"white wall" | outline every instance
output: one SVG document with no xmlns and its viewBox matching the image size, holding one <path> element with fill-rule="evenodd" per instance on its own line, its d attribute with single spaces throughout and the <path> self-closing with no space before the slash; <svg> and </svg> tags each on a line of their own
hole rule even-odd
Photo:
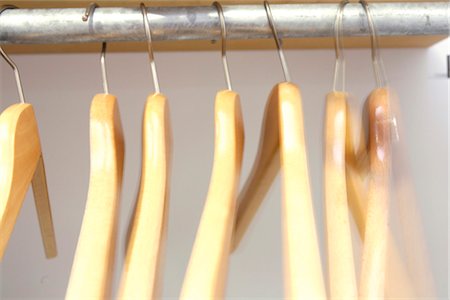
<svg viewBox="0 0 450 300">
<path fill-rule="evenodd" d="M 34 105 L 40 129 L 60 256 L 52 260 L 45 260 L 33 201 L 29 191 L 1 266 L 2 272 L 2 299 L 63 298 L 66 287 L 83 215 L 88 186 L 89 164 L 89 138 L 88 134 L 89 108 L 92 97 L 102 90 L 98 54 L 17 55 L 13 57 L 20 68 L 27 100 Z M 174 140 L 173 165 L 164 294 L 169 300 L 178 296 L 207 191 L 213 158 L 213 109 L 215 93 L 225 86 L 219 51 L 212 52 L 155 53 L 162 91 L 169 97 Z M 447 41 L 426 49 L 390 49 L 382 52 L 390 81 L 400 98 L 414 181 L 421 210 L 439 295 L 442 299 L 447 298 L 448 136 L 448 81 L 446 77 L 446 55 L 449 51 Z M 280 185 L 277 179 L 240 249 L 231 259 L 227 296 L 234 299 L 262 298 L 279 300 L 282 296 L 282 280 L 280 220 Z M 146 53 L 108 54 L 107 59 L 110 91 L 118 96 L 126 141 L 126 155 L 116 274 L 118 279 L 123 261 L 124 238 L 139 182 L 141 117 L 146 97 L 152 90 Z M 319 230 L 323 233 L 322 152 L 322 138 L 325 94 L 330 91 L 335 53 L 331 50 L 293 50 L 286 53 L 293 81 L 299 84 L 303 95 L 310 172 Z M 235 90 L 240 93 L 246 133 L 243 178 L 248 175 L 256 150 L 265 101 L 272 86 L 283 78 L 276 51 L 229 52 L 230 71 Z M 347 87 L 360 104 L 374 86 L 368 50 L 347 50 Z M 3 62 L 1 69 L 0 110 L 18 100 L 11 70 Z"/>
</svg>

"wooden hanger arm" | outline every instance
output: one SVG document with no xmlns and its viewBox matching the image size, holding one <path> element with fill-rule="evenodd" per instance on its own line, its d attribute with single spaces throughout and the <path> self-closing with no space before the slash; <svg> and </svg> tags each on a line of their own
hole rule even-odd
<svg viewBox="0 0 450 300">
<path fill-rule="evenodd" d="M 324 166 L 326 233 L 327 243 L 329 285 L 331 299 L 352 299 L 356 300 L 358 296 L 354 260 L 347 194 L 345 174 L 346 174 L 345 164 L 347 105 L 346 94 L 342 92 L 332 92 L 327 95 L 326 104 L 325 133 L 325 162 Z"/>
<path fill-rule="evenodd" d="M 391 155 L 390 146 L 390 119 L 388 92 L 385 88 L 373 90 L 368 100 L 369 110 L 369 138 L 370 174 L 366 219 L 365 233 L 359 294 L 362 299 L 378 299 L 384 297 L 386 269 L 386 263 L 388 244 L 388 223 L 390 174 L 390 159 Z"/>
<path fill-rule="evenodd" d="M 391 231 L 388 232 L 388 249 L 386 271 L 386 276 L 385 296 L 388 298 L 399 298 L 412 299 L 417 296 L 405 263 L 404 259 L 400 253 L 399 246 Z M 346 177 L 349 208 L 355 222 L 358 233 L 364 244 L 367 208 L 367 187 L 366 180 L 370 173 L 369 168 L 360 168 L 358 164 L 351 163 L 346 165 Z M 359 153 L 359 161 L 369 161 L 364 135 L 361 135 L 361 141 L 360 145 L 365 145 L 357 150 L 352 146 L 347 149 L 347 153 Z M 352 139 L 352 133 L 351 122 L 347 122 L 347 139 Z M 346 161 L 348 164 L 348 156 Z M 350 111 L 347 112 L 350 116 Z M 347 145 L 354 145 L 349 143 Z"/>
<path fill-rule="evenodd" d="M 213 169 L 208 194 L 183 284 L 180 299 L 186 300 L 209 299 L 214 300 L 223 298 L 225 288 L 228 259 L 235 216 L 236 197 L 241 169 L 244 139 L 243 127 L 239 96 L 231 91 L 221 91 L 216 96 L 215 119 L 215 148 Z"/>
<path fill-rule="evenodd" d="M 264 114 L 264 118 L 261 130 L 261 134 L 258 152 L 251 171 L 242 190 L 239 194 L 238 199 L 238 206 L 236 214 L 236 219 L 231 251 L 233 251 L 237 249 L 256 213 L 264 199 L 280 169 L 279 150 L 278 101 L 278 84 L 271 92 L 267 102 Z"/>
<path fill-rule="evenodd" d="M 69 284 L 66 294 L 66 299 L 110 299 L 112 277 L 114 264 L 117 229 L 118 208 L 122 182 L 124 154 L 124 140 L 116 98 L 112 95 L 106 94 L 99 94 L 94 97 L 91 107 L 90 124 L 91 164 L 89 188 L 84 217 L 72 268 Z"/>
<path fill-rule="evenodd" d="M 309 181 L 304 131 L 302 103 L 299 88 L 291 83 L 281 83 L 279 90 L 280 148 L 282 179 L 282 210 L 283 252 L 285 280 L 285 297 L 295 299 L 326 299 L 326 294 L 322 269 L 312 200 Z"/>
<path fill-rule="evenodd" d="M 143 123 L 143 148 L 142 171 L 139 195 L 131 226 L 132 226 L 130 237 L 127 249 L 125 263 L 122 275 L 118 299 L 159 299 L 162 287 L 162 267 L 164 255 L 167 228 L 170 168 L 171 156 L 171 134 L 168 103 L 166 97 L 161 94 L 154 94 L 148 97 L 145 109 Z"/>
<path fill-rule="evenodd" d="M 47 258 L 52 258 L 57 256 L 57 250 L 55 234 L 48 192 L 45 170 L 43 158 L 41 153 L 38 161 L 34 175 L 32 179 L 32 184 L 34 199 L 40 227 L 41 234 L 46 255 Z"/>
</svg>

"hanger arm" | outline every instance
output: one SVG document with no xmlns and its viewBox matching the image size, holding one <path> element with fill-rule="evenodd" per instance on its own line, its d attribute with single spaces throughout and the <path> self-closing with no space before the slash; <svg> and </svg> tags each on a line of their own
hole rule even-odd
<svg viewBox="0 0 450 300">
<path fill-rule="evenodd" d="M 7 134 L 0 134 L 0 172 L 2 175 L 0 179 L 0 230 L 0 260 L 2 259 L 22 205 L 26 193 L 31 182 L 33 186 L 34 197 L 45 251 L 47 258 L 51 258 L 57 256 L 56 242 L 46 182 L 38 129 L 32 105 L 28 104 L 15 104 L 6 109 L 0 116 L 0 131 Z"/>
<path fill-rule="evenodd" d="M 132 228 L 127 249 L 125 263 L 122 275 L 118 299 L 159 299 L 161 292 L 162 272 L 168 217 L 168 206 L 171 151 L 171 131 L 169 117 L 169 109 L 167 99 L 163 94 L 154 94 L 148 97 L 145 109 L 143 123 L 143 161 L 139 195 L 131 224 Z"/>
<path fill-rule="evenodd" d="M 365 232 L 360 285 L 359 294 L 364 299 L 378 299 L 384 297 L 386 269 L 386 263 L 388 244 L 388 224 L 390 173 L 390 160 L 391 156 L 390 143 L 390 119 L 388 92 L 386 88 L 380 88 L 373 91 L 369 97 L 368 101 L 369 119 L 369 150 L 370 168 L 371 174 L 369 180 L 369 185 Z"/>
<path fill-rule="evenodd" d="M 324 169 L 326 232 L 328 260 L 328 271 L 330 294 L 330 299 L 352 299 L 356 300 L 358 295 L 354 261 L 353 249 L 347 197 L 346 181 L 345 176 L 346 172 L 345 165 L 347 106 L 346 94 L 342 92 L 332 92 L 327 95 L 326 104 L 325 133 L 325 158 Z"/>
<path fill-rule="evenodd" d="M 240 243 L 272 184 L 279 171 L 280 165 L 279 155 L 278 96 L 276 87 L 270 94 L 266 105 L 258 150 L 250 175 L 249 175 L 243 188 L 238 197 L 238 205 L 234 232 L 233 236 L 232 251 L 236 250 Z"/>
<path fill-rule="evenodd" d="M 351 119 L 351 113 L 348 108 L 347 129 L 347 140 L 346 177 L 349 208 L 355 222 L 358 232 L 363 244 L 364 242 L 367 213 L 367 190 L 366 179 L 370 174 L 369 166 L 365 166 L 368 156 L 366 145 L 366 139 L 363 131 L 361 131 L 360 140 L 360 145 L 357 150 L 352 142 L 353 137 L 352 135 L 353 131 Z M 410 275 L 407 270 L 405 262 L 399 250 L 399 246 L 393 235 L 392 231 L 388 232 L 388 249 L 386 270 L 387 276 L 385 290 L 385 296 L 389 298 L 405 298 L 407 299 L 417 297 Z"/>
<path fill-rule="evenodd" d="M 110 298 L 112 276 L 114 264 L 117 229 L 118 208 L 122 182 L 124 154 L 124 141 L 117 102 L 113 95 L 105 94 L 95 95 L 91 105 L 90 124 L 91 166 L 88 196 L 81 230 L 71 272 L 69 284 L 66 294 L 66 299 L 106 299 Z"/>
<path fill-rule="evenodd" d="M 183 284 L 180 299 L 184 300 L 189 299 L 195 300 L 200 299 L 223 299 L 224 293 L 230 246 L 235 217 L 235 211 L 237 192 L 240 176 L 242 161 L 244 138 L 239 96 L 231 91 L 221 91 L 216 95 L 215 118 L 215 146 L 213 170 L 207 197 Z"/>
<path fill-rule="evenodd" d="M 326 294 L 322 270 L 319 247 L 309 181 L 303 120 L 303 113 L 300 92 L 297 86 L 291 83 L 283 83 L 278 86 L 280 129 L 280 150 L 282 177 L 282 216 L 284 273 L 285 273 L 285 297 L 295 299 L 326 299 Z"/>
</svg>

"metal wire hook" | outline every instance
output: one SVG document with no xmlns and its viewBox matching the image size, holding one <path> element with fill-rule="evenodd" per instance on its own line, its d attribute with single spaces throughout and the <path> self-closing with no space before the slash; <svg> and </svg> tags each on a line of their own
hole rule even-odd
<svg viewBox="0 0 450 300">
<path fill-rule="evenodd" d="M 336 91 L 337 82 L 338 78 L 339 71 L 341 70 L 342 80 L 342 91 L 345 91 L 345 60 L 343 52 L 343 47 L 342 43 L 341 38 L 343 34 L 343 26 L 342 22 L 343 16 L 343 12 L 345 7 L 349 2 L 348 0 L 344 0 L 340 2 L 336 16 L 334 25 L 335 45 L 335 53 L 336 57 L 333 81 L 333 91 Z"/>
<path fill-rule="evenodd" d="M 387 82 L 387 77 L 385 71 L 383 62 L 380 53 L 378 42 L 378 37 L 373 19 L 373 17 L 368 4 L 365 0 L 359 0 L 359 3 L 363 6 L 367 19 L 370 33 L 371 43 L 371 50 L 373 66 L 376 81 L 378 87 L 386 86 Z"/>
<path fill-rule="evenodd" d="M 95 8 L 96 8 L 99 6 L 95 3 L 90 3 L 88 7 L 87 7 L 85 12 L 83 16 L 82 15 L 82 19 L 84 22 L 88 21 L 89 17 L 94 13 Z"/>
<path fill-rule="evenodd" d="M 282 44 L 277 32 L 270 5 L 268 1 L 264 1 L 264 5 L 268 19 L 269 24 L 276 42 L 277 47 L 279 56 L 283 70 L 284 75 L 285 79 L 286 82 L 290 82 L 291 80 L 287 65 L 282 48 Z"/>
<path fill-rule="evenodd" d="M 25 99 L 21 80 L 19 71 L 16 65 L 13 61 L 6 53 L 0 45 L 0 54 L 11 67 L 13 69 L 15 76 L 16 83 L 20 100 L 21 103 L 25 103 Z M 5 5 L 0 8 L 0 14 L 4 11 L 8 9 L 13 9 L 17 8 L 16 6 L 12 5 Z"/>
<path fill-rule="evenodd" d="M 382 87 L 387 84 L 387 80 L 379 50 L 378 41 L 376 30 L 371 12 L 367 3 L 365 0 L 360 0 L 359 3 L 363 6 L 368 22 L 371 44 L 371 54 L 374 73 L 377 87 Z M 342 42 L 343 32 L 343 26 L 342 21 L 344 8 L 349 2 L 348 0 L 344 0 L 339 4 L 334 26 L 336 59 L 333 83 L 333 90 L 336 91 L 339 71 L 341 66 L 342 84 L 342 91 L 345 91 L 345 59 L 343 53 L 343 46 Z"/>
<path fill-rule="evenodd" d="M 156 67 L 156 65 L 154 61 L 154 57 L 153 53 L 152 44 L 151 32 L 148 18 L 147 9 L 144 3 L 140 4 L 141 11 L 143 15 L 145 33 L 147 38 L 148 53 L 150 62 L 151 69 L 153 80 L 154 86 L 156 93 L 160 93 L 160 90 L 158 77 Z"/>
<path fill-rule="evenodd" d="M 105 94 L 109 94 L 109 90 L 108 86 L 107 75 L 105 58 L 106 54 L 107 44 L 106 42 L 102 42 L 102 48 L 100 61 L 101 65 L 102 75 L 102 81 L 104 92 Z M 96 3 L 91 3 L 86 9 L 85 13 L 82 18 L 83 22 L 87 22 L 92 15 L 93 15 L 96 8 L 99 7 Z"/>
<path fill-rule="evenodd" d="M 216 8 L 218 12 L 220 24 L 221 32 L 221 48 L 222 60 L 224 69 L 225 77 L 228 89 L 228 90 L 232 90 L 232 88 L 230 76 L 227 59 L 226 52 L 226 41 L 227 35 L 226 26 L 222 5 L 218 2 L 217 1 L 212 4 L 216 7 Z"/>
</svg>

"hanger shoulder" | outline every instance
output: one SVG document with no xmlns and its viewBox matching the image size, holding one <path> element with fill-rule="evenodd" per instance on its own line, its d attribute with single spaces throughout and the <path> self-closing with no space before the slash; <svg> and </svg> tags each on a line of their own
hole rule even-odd
<svg viewBox="0 0 450 300">
<path fill-rule="evenodd" d="M 278 100 L 278 85 L 276 85 L 270 93 L 265 109 L 263 122 L 261 130 L 261 135 L 256 157 L 251 171 L 242 190 L 239 194 L 238 199 L 238 206 L 236 214 L 236 220 L 232 243 L 232 252 L 236 249 L 246 232 L 256 213 L 272 184 L 280 168 L 279 153 Z"/>
<path fill-rule="evenodd" d="M 296 299 L 326 299 L 316 228 L 309 181 L 304 132 L 302 106 L 300 92 L 297 86 L 291 83 L 281 83 L 279 90 L 280 142 L 280 151 L 282 175 L 282 189 L 283 193 L 282 208 L 283 231 L 285 276 L 286 297 Z"/>
<path fill-rule="evenodd" d="M 0 220 L 0 261 L 3 256 L 24 200 L 25 195 L 31 181 L 35 182 L 36 178 L 39 178 L 45 182 L 45 174 L 42 174 L 43 164 L 38 128 L 32 105 L 28 104 L 15 104 L 6 109 L 0 116 L 0 172 L 2 175 L 0 179 Z M 37 183 L 33 185 L 35 196 L 35 200 L 41 228 L 41 232 L 47 256 L 49 258 L 56 256 L 56 245 L 50 208 L 48 200 L 47 184 L 41 184 Z M 36 194 L 39 189 L 40 193 Z"/>
<path fill-rule="evenodd" d="M 373 91 L 370 95 L 368 101 L 369 125 L 369 147 L 370 173 L 367 207 L 364 245 L 361 271 L 360 290 L 360 297 L 366 299 L 379 298 L 384 297 L 385 284 L 388 231 L 388 217 L 389 195 L 390 178 L 389 174 L 390 170 L 390 139 L 391 129 L 388 93 L 387 89 L 381 88 Z"/>
<path fill-rule="evenodd" d="M 69 284 L 66 295 L 66 299 L 106 299 L 110 297 L 110 288 L 114 262 L 117 228 L 118 208 L 122 181 L 124 153 L 124 141 L 118 107 L 116 99 L 113 95 L 100 94 L 95 96 L 91 104 L 90 121 L 90 147 L 91 163 L 89 189 L 83 221 L 71 273 Z"/>
<path fill-rule="evenodd" d="M 346 94 L 342 92 L 332 92 L 327 95 L 326 104 L 325 133 L 325 158 L 324 167 L 326 231 L 328 260 L 328 272 L 330 292 L 331 299 L 357 299 L 357 289 L 352 242 L 349 212 L 347 201 L 346 178 L 346 164 L 345 160 L 346 156 L 346 137 L 347 105 Z"/>
<path fill-rule="evenodd" d="M 208 194 L 192 251 L 190 261 L 186 273 L 180 299 L 222 299 L 225 287 L 228 261 L 232 232 L 234 226 L 237 191 L 241 170 L 244 140 L 243 125 L 241 113 L 239 96 L 231 91 L 221 91 L 216 95 L 215 116 L 215 144 L 214 161 Z"/>
<path fill-rule="evenodd" d="M 161 277 L 167 227 L 170 167 L 171 155 L 171 134 L 168 103 L 166 97 L 161 94 L 155 94 L 148 97 L 145 109 L 143 123 L 143 151 L 141 181 L 139 194 L 132 224 L 131 234 L 129 240 L 119 294 L 119 299 L 159 299 L 161 290 Z"/>
</svg>

